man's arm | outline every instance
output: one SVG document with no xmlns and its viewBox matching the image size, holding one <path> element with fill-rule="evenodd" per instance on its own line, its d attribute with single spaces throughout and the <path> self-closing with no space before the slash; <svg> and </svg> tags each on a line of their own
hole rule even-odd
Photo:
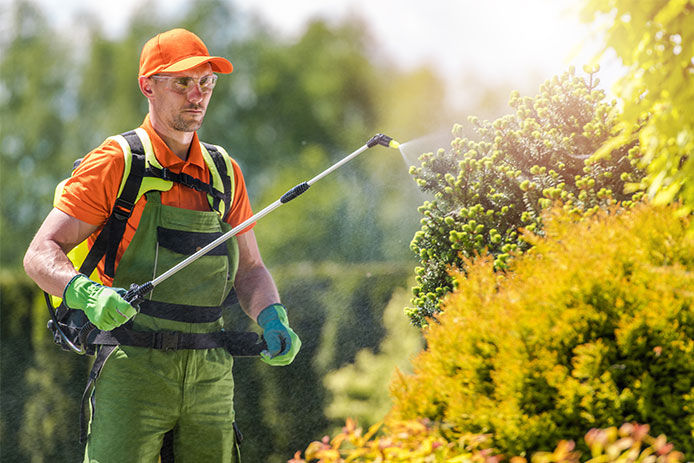
<svg viewBox="0 0 694 463">
<path fill-rule="evenodd" d="M 261 353 L 262 360 L 273 366 L 282 366 L 290 364 L 294 359 L 299 351 L 302 343 L 297 334 L 290 328 L 286 310 L 280 303 L 279 295 L 275 284 L 269 272 L 262 261 L 253 231 L 252 230 L 237 236 L 239 248 L 239 267 L 235 282 L 235 287 L 240 304 L 249 317 L 256 321 L 263 330 L 263 337 L 268 347 Z"/>
<path fill-rule="evenodd" d="M 68 252 L 94 232 L 98 228 L 73 217 L 55 208 L 48 215 L 30 245 L 24 259 L 24 267 L 27 274 L 46 292 L 63 298 L 64 304 L 69 308 L 82 310 L 93 324 L 101 330 L 111 330 L 124 323 L 137 313 L 135 308 L 122 297 L 123 290 L 103 286 L 90 280 L 87 276 L 79 275 L 67 256 Z"/>
<path fill-rule="evenodd" d="M 241 306 L 248 316 L 255 321 L 262 310 L 271 305 L 280 302 L 279 294 L 273 279 L 264 264 L 261 257 L 253 230 L 237 235 L 239 251 L 239 266 L 235 281 L 235 289 Z"/>
<path fill-rule="evenodd" d="M 82 221 L 54 208 L 48 215 L 33 239 L 25 255 L 23 263 L 26 272 L 45 292 L 62 298 L 64 289 L 73 277 L 78 273 L 68 258 L 66 253 L 93 233 L 97 227 Z"/>
</svg>

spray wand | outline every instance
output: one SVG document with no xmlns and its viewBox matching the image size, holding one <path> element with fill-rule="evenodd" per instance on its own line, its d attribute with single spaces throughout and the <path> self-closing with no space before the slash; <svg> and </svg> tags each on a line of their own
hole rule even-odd
<svg viewBox="0 0 694 463">
<path fill-rule="evenodd" d="M 366 150 L 377 145 L 399 149 L 399 143 L 392 138 L 383 134 L 376 134 L 364 145 L 311 179 L 296 185 L 285 193 L 277 200 L 232 229 L 208 244 L 173 267 L 152 280 L 141 285 L 132 284 L 124 297 L 125 301 L 132 302 L 151 292 L 159 284 L 237 234 L 248 226 L 284 204 L 294 199 L 304 193 L 316 182 L 348 162 Z"/>
</svg>

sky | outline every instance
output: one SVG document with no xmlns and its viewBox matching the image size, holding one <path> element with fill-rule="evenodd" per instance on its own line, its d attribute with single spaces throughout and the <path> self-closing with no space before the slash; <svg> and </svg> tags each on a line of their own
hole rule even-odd
<svg viewBox="0 0 694 463">
<path fill-rule="evenodd" d="M 231 0 L 238 9 L 259 15 L 276 30 L 278 35 L 290 40 L 300 35 L 307 21 L 317 17 L 337 23 L 349 15 L 358 15 L 366 20 L 373 43 L 401 69 L 410 70 L 425 65 L 433 67 L 446 76 L 449 86 L 463 92 L 459 85 L 463 76 L 472 69 L 489 81 L 518 83 L 515 88 L 522 89 L 525 82 L 535 83 L 563 72 L 573 63 L 578 70 L 591 59 L 597 49 L 596 40 L 590 45 L 588 26 L 579 22 L 577 10 L 584 1 L 575 0 Z M 68 27 L 78 11 L 90 11 L 103 18 L 106 34 L 116 35 L 125 27 L 131 11 L 141 0 L 60 0 L 34 0 L 52 15 L 58 25 Z M 185 6 L 185 0 L 158 0 L 163 13 L 171 14 Z M 614 79 L 609 75 L 611 71 L 603 66 L 601 77 L 606 91 Z M 580 43 L 589 44 L 581 48 Z M 455 98 L 465 95 L 451 95 Z"/>
</svg>

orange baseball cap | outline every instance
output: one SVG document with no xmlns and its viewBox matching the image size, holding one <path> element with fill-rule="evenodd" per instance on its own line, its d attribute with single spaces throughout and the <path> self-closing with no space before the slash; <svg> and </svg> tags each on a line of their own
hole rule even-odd
<svg viewBox="0 0 694 463">
<path fill-rule="evenodd" d="M 196 34 L 181 28 L 177 28 L 157 35 L 146 42 L 141 52 L 139 68 L 139 75 L 146 77 L 162 72 L 176 72 L 188 70 L 205 63 L 210 63 L 214 72 L 223 73 L 231 73 L 233 69 L 232 63 L 224 58 L 210 55 L 203 41 Z"/>
</svg>

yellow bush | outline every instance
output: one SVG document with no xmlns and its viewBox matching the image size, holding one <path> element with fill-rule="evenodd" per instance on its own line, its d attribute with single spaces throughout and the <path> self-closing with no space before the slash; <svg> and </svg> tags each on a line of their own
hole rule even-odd
<svg viewBox="0 0 694 463">
<path fill-rule="evenodd" d="M 450 425 L 454 436 L 469 433 L 491 434 L 491 445 L 508 455 L 526 455 L 553 448 L 562 438 L 579 442 L 579 450 L 587 451 L 589 446 L 578 439 L 589 429 L 615 426 L 632 421 L 650 424 L 655 432 L 666 434 L 690 460 L 694 458 L 694 240 L 687 233 L 689 219 L 674 218 L 673 209 L 641 205 L 632 210 L 610 215 L 602 211 L 576 224 L 556 210 L 546 218 L 546 238 L 526 234 L 534 249 L 514 260 L 509 274 L 494 272 L 492 259 L 488 257 L 466 261 L 466 276 L 457 275 L 457 288 L 443 303 L 444 311 L 426 332 L 427 349 L 414 360 L 414 374 L 397 376 L 390 387 L 395 403 L 392 415 L 398 419 L 425 418 Z"/>
<path fill-rule="evenodd" d="M 288 463 L 305 463 L 309 462 L 330 463 L 364 462 L 461 463 L 498 463 L 507 460 L 511 463 L 527 463 L 527 458 L 517 456 L 509 458 L 485 446 L 489 440 L 487 435 L 467 435 L 450 442 L 444 438 L 440 428 L 425 420 L 390 421 L 380 433 L 380 425 L 373 425 L 365 435 L 353 420 L 348 420 L 341 433 L 332 438 L 326 436 L 320 441 L 312 442 L 305 451 L 305 460 L 299 450 Z M 619 428 L 592 429 L 585 435 L 585 440 L 591 451 L 584 455 L 576 451 L 574 442 L 561 440 L 553 452 L 538 452 L 532 455 L 530 463 L 577 463 L 581 461 L 588 463 L 680 463 L 684 457 L 663 435 L 656 437 L 649 436 L 649 426 L 627 423 Z"/>
</svg>

